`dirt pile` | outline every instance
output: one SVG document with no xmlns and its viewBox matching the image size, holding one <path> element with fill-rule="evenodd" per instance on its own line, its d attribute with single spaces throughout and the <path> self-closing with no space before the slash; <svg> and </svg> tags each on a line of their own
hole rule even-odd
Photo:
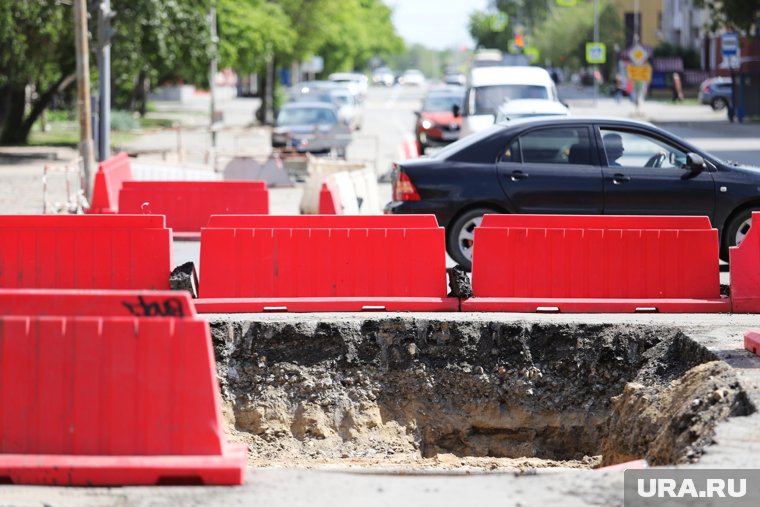
<svg viewBox="0 0 760 507">
<path fill-rule="evenodd" d="M 296 324 L 279 322 L 212 323 L 222 393 L 229 406 L 229 419 L 236 435 L 250 444 L 253 461 L 282 463 L 307 461 L 401 464 L 414 462 L 444 465 L 440 456 L 450 456 L 454 467 L 494 468 L 531 466 L 540 458 L 546 466 L 590 467 L 605 464 L 646 457 L 657 463 L 671 463 L 695 457 L 709 441 L 716 421 L 753 411 L 730 369 L 678 330 L 641 326 L 586 325 L 523 325 L 519 323 L 432 321 L 411 318 L 348 320 L 341 322 L 309 321 Z"/>
</svg>

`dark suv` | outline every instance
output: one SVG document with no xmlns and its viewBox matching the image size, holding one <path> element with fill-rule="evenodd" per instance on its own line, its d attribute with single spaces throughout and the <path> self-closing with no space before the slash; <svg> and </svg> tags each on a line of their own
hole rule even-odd
<svg viewBox="0 0 760 507">
<path fill-rule="evenodd" d="M 722 258 L 726 259 L 728 247 L 739 243 L 749 230 L 752 210 L 760 210 L 760 168 L 740 166 L 720 160 L 668 132 L 643 122 L 608 118 L 555 117 L 519 120 L 494 126 L 450 145 L 431 157 L 397 163 L 393 172 L 393 201 L 387 204 L 385 213 L 433 213 L 446 229 L 447 250 L 456 263 L 470 267 L 475 228 L 486 213 L 644 215 L 705 215 L 720 232 Z"/>
</svg>

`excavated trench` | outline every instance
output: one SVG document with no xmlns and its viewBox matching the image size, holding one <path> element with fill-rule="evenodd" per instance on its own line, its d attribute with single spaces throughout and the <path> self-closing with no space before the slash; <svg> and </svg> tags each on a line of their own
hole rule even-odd
<svg viewBox="0 0 760 507">
<path fill-rule="evenodd" d="M 296 322 L 212 322 L 212 332 L 230 433 L 249 444 L 252 461 L 308 464 L 308 460 L 394 459 L 409 455 L 421 460 L 442 456 L 458 458 L 512 458 L 545 460 L 543 466 L 595 467 L 644 458 L 657 465 L 696 461 L 712 440 L 715 425 L 724 418 L 748 415 L 755 410 L 730 367 L 678 329 L 630 325 L 560 325 L 486 321 L 470 322 L 380 317 L 329 322 L 322 320 Z"/>
</svg>

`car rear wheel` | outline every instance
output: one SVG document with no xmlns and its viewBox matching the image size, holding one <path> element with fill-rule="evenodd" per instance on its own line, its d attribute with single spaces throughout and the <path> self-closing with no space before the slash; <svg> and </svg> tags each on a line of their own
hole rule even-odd
<svg viewBox="0 0 760 507">
<path fill-rule="evenodd" d="M 726 230 L 726 240 L 721 251 L 721 258 L 726 261 L 728 261 L 728 248 L 734 246 L 738 246 L 745 238 L 752 224 L 752 211 L 760 211 L 760 208 L 750 208 L 739 213 L 731 220 Z"/>
<path fill-rule="evenodd" d="M 727 107 L 728 103 L 726 99 L 722 97 L 715 97 L 711 102 L 711 106 L 713 110 L 718 111 L 725 109 Z"/>
<path fill-rule="evenodd" d="M 483 208 L 478 208 L 466 212 L 457 218 L 452 224 L 448 232 L 447 243 L 447 249 L 449 254 L 454 261 L 468 271 L 472 269 L 472 255 L 474 240 L 474 229 L 480 225 L 484 214 L 498 212 L 491 209 Z"/>
</svg>

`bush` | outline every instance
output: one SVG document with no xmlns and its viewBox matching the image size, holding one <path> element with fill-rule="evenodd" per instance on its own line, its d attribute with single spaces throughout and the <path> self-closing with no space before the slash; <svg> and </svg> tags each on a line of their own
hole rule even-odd
<svg viewBox="0 0 760 507">
<path fill-rule="evenodd" d="M 111 129 L 115 131 L 126 131 L 139 129 L 140 127 L 139 121 L 128 111 L 112 111 L 110 119 Z"/>
</svg>

